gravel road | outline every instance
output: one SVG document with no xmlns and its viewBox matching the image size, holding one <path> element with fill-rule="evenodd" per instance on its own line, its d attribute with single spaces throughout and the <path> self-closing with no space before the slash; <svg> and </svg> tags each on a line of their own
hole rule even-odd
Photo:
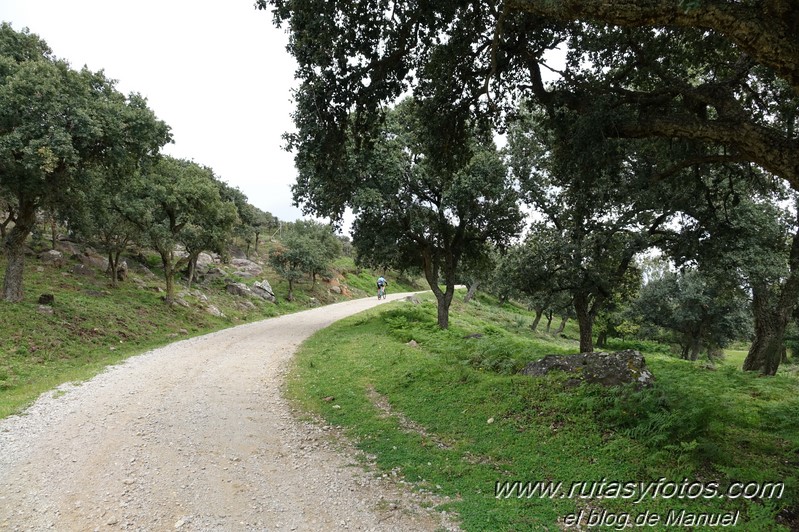
<svg viewBox="0 0 799 532">
<path fill-rule="evenodd" d="M 0 421 L 0 530 L 104 530 L 325 531 L 343 530 L 410 531 L 456 529 L 447 516 L 422 508 L 430 503 L 393 478 L 364 471 L 348 443 L 337 436 L 335 428 L 298 420 L 282 396 L 281 387 L 288 363 L 298 344 L 319 329 L 339 319 L 382 303 L 372 298 L 341 303 L 236 327 L 183 341 L 131 358 L 84 383 L 64 385 L 43 395 L 23 414 Z M 388 301 L 399 299 L 408 294 L 391 294 Z"/>
</svg>

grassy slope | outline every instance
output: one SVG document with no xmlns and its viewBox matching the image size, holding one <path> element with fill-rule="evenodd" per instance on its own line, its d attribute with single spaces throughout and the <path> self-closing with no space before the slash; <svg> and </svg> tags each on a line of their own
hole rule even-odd
<svg viewBox="0 0 799 532">
<path fill-rule="evenodd" d="M 648 510 L 664 516 L 671 510 L 702 512 L 741 511 L 740 523 L 753 530 L 779 529 L 776 515 L 782 508 L 797 508 L 797 471 L 799 447 L 799 380 L 790 373 L 767 379 L 740 372 L 736 361 L 714 370 L 673 358 L 657 345 L 639 345 L 658 381 L 652 389 L 641 392 L 594 387 L 564 388 L 558 378 L 532 379 L 512 374 L 525 362 L 549 353 L 575 352 L 576 330 L 567 327 L 565 340 L 529 332 L 530 315 L 509 305 L 499 308 L 484 299 L 468 306 L 455 302 L 449 331 L 435 329 L 435 304 L 393 304 L 341 322 L 313 336 L 298 353 L 288 387 L 290 395 L 306 409 L 344 428 L 383 469 L 397 471 L 421 487 L 451 498 L 447 506 L 458 511 L 467 530 L 537 530 L 551 526 L 568 513 L 597 507 L 636 516 Z M 663 477 L 680 481 L 786 481 L 787 487 L 781 500 L 682 499 L 648 498 L 637 504 L 618 498 L 498 499 L 493 495 L 496 480 L 546 480 L 570 482 L 595 480 L 648 481 Z M 464 338 L 478 332 L 482 338 Z M 419 347 L 406 345 L 413 338 Z"/>
<path fill-rule="evenodd" d="M 61 268 L 42 268 L 36 258 L 30 257 L 26 261 L 24 301 L 15 305 L 0 300 L 0 418 L 17 412 L 40 394 L 63 383 L 88 379 L 108 365 L 182 337 L 201 334 L 255 320 L 296 311 L 347 298 L 329 293 L 327 284 L 320 280 L 314 287 L 307 279 L 295 287 L 295 302 L 286 302 L 287 284 L 267 269 L 262 277 L 269 279 L 279 300 L 277 305 L 257 299 L 250 300 L 254 308 L 241 307 L 242 299 L 226 293 L 223 279 L 196 286 L 192 293 L 182 295 L 191 308 L 179 306 L 167 307 L 161 299 L 164 284 L 161 277 L 131 274 L 141 280 L 144 288 L 139 288 L 133 280 L 122 282 L 117 289 L 110 288 L 107 280 L 99 271 L 94 278 L 71 274 L 72 262 Z M 44 292 L 56 296 L 52 314 L 39 313 L 37 299 Z M 226 317 L 215 317 L 203 309 L 208 303 L 216 306 Z M 5 259 L 0 253 L 0 275 L 5 271 Z M 159 276 L 154 259 L 149 264 Z M 178 292 L 185 292 L 185 287 L 178 286 Z"/>
</svg>

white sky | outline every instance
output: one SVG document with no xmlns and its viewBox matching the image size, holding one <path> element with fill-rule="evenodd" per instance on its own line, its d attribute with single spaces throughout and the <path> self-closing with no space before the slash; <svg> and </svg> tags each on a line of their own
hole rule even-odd
<svg viewBox="0 0 799 532">
<path fill-rule="evenodd" d="M 273 27 L 271 11 L 255 11 L 254 0 L 143 0 L 123 2 L 119 0 L 0 0 L 0 20 L 10 22 L 16 31 L 26 27 L 46 41 L 57 57 L 67 60 L 77 70 L 85 65 L 92 71 L 104 70 L 107 76 L 118 81 L 118 88 L 122 93 L 138 92 L 148 99 L 150 108 L 171 127 L 174 143 L 163 148 L 165 153 L 211 167 L 222 180 L 241 189 L 252 204 L 286 221 L 293 221 L 301 216 L 300 210 L 292 206 L 290 187 L 296 177 L 292 154 L 283 151 L 282 133 L 293 128 L 291 92 L 295 62 L 285 48 L 288 38 L 284 30 Z"/>
</svg>

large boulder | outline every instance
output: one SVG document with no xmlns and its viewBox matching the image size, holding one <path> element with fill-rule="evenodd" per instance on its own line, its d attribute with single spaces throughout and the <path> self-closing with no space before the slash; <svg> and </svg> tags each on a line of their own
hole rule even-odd
<svg viewBox="0 0 799 532">
<path fill-rule="evenodd" d="M 79 244 L 78 243 L 66 240 L 58 240 L 56 243 L 56 249 L 61 252 L 68 256 L 78 255 L 81 253 Z"/>
<path fill-rule="evenodd" d="M 205 271 L 212 267 L 215 263 L 213 256 L 208 253 L 203 252 L 198 255 L 197 259 L 196 266 L 199 271 Z"/>
<path fill-rule="evenodd" d="M 51 250 L 40 253 L 38 257 L 41 262 L 46 265 L 61 268 L 65 262 L 63 254 L 59 251 L 55 250 Z"/>
<path fill-rule="evenodd" d="M 109 262 L 108 259 L 98 254 L 91 249 L 87 249 L 82 253 L 78 254 L 76 257 L 84 266 L 94 268 L 103 271 L 107 271 Z"/>
<path fill-rule="evenodd" d="M 237 271 L 233 274 L 242 277 L 254 277 L 260 275 L 263 271 L 262 267 L 258 264 L 245 258 L 235 258 L 231 260 L 231 264 Z"/>
<path fill-rule="evenodd" d="M 631 383 L 635 383 L 637 387 L 645 387 L 653 385 L 654 377 L 646 366 L 644 358 L 637 350 L 626 350 L 613 353 L 602 352 L 584 353 L 569 355 L 548 355 L 537 361 L 527 364 L 520 373 L 531 376 L 543 376 L 552 371 L 562 371 L 572 375 L 566 384 L 575 385 L 583 383 L 597 383 L 607 386 L 616 386 Z"/>
<path fill-rule="evenodd" d="M 237 283 L 230 283 L 226 285 L 226 291 L 231 294 L 236 296 L 247 297 L 251 297 L 255 295 L 249 287 L 245 284 L 236 282 Z"/>
<path fill-rule="evenodd" d="M 253 286 L 251 290 L 254 294 L 267 300 L 272 302 L 276 302 L 276 298 L 274 294 L 273 290 L 268 280 L 264 279 L 263 281 L 256 281 Z"/>
</svg>

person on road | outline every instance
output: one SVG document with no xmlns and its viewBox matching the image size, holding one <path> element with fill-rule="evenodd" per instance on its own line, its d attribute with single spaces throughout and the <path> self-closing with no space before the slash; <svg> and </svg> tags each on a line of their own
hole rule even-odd
<svg viewBox="0 0 799 532">
<path fill-rule="evenodd" d="M 387 287 L 388 283 L 386 279 L 382 276 L 381 276 L 377 279 L 378 299 L 385 298 L 385 287 Z"/>
</svg>

